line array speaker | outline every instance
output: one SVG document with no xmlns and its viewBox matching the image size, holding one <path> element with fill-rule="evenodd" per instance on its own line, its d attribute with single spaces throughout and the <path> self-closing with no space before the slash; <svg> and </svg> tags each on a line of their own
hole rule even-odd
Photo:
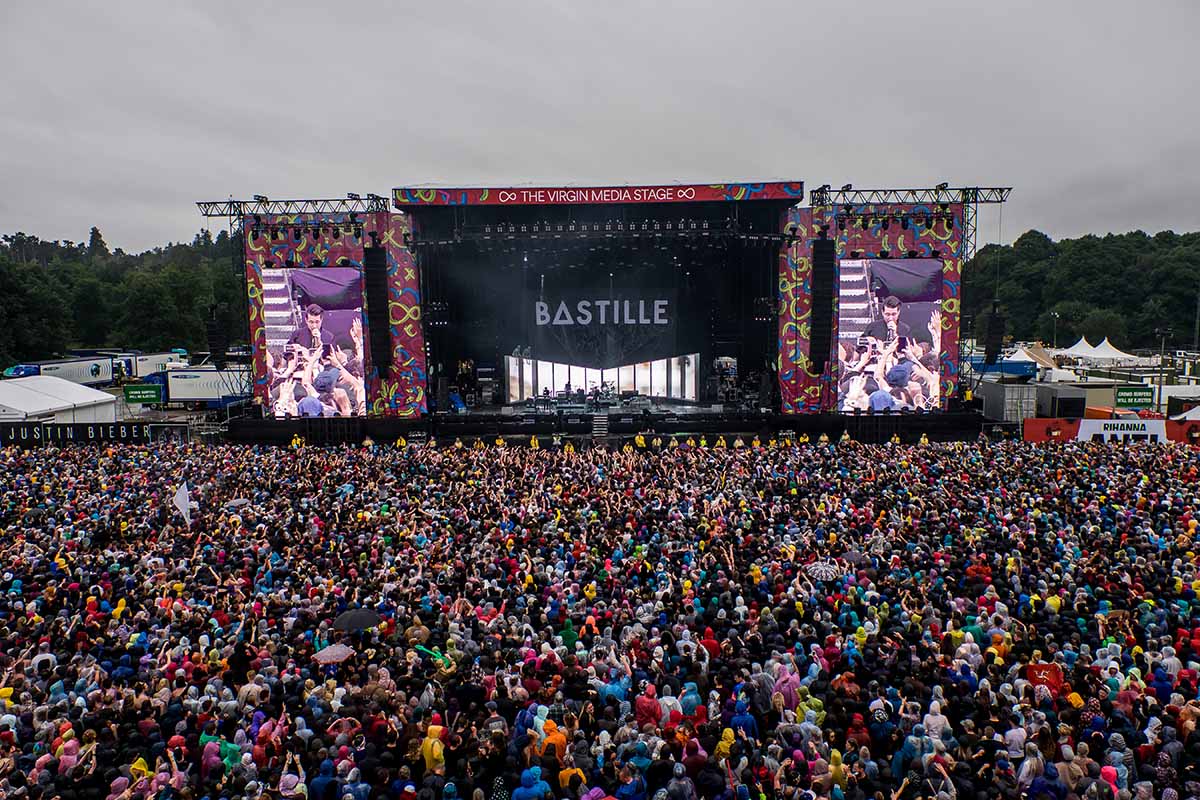
<svg viewBox="0 0 1200 800">
<path fill-rule="evenodd" d="M 369 246 L 364 248 L 364 281 L 368 319 L 370 350 L 372 363 L 383 373 L 392 366 L 392 351 L 389 324 L 387 271 L 387 261 L 386 250 L 381 246 Z"/>
<path fill-rule="evenodd" d="M 814 372 L 820 373 L 824 372 L 832 344 L 832 333 L 834 292 L 836 276 L 836 259 L 835 242 L 831 239 L 817 239 L 812 242 L 813 261 L 811 285 L 811 297 L 812 305 L 809 344 L 809 358 Z"/>
</svg>

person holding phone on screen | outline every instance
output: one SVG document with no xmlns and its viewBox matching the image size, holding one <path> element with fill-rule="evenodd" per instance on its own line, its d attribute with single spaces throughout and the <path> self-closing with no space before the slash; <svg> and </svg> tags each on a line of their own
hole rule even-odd
<svg viewBox="0 0 1200 800">
<path fill-rule="evenodd" d="M 296 329 L 288 340 L 288 344 L 297 344 L 308 350 L 327 350 L 333 342 L 333 334 L 323 328 L 324 308 L 312 302 L 305 310 L 304 319 L 304 326 Z"/>
</svg>

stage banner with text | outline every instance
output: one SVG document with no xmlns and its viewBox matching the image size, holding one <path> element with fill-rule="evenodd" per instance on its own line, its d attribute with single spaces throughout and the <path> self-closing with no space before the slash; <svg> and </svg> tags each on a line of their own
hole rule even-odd
<svg viewBox="0 0 1200 800">
<path fill-rule="evenodd" d="M 1138 441 L 1163 442 L 1167 440 L 1165 420 L 1109 420 L 1081 419 L 1079 423 L 1078 440 L 1085 441 L 1125 442 Z"/>
<path fill-rule="evenodd" d="M 677 352 L 677 292 L 672 289 L 637 288 L 611 292 L 604 290 L 593 292 L 528 293 L 525 305 L 526 323 L 533 334 L 534 358 L 601 369 L 672 356 Z"/>
<path fill-rule="evenodd" d="M 769 200 L 788 200 L 798 204 L 803 198 L 804 182 L 760 182 L 753 183 L 591 187 L 464 187 L 452 188 L 402 187 L 393 189 L 394 206 L 401 209 L 415 205 L 557 205 L 703 202 L 735 202 Z"/>
<path fill-rule="evenodd" d="M 189 438 L 187 424 L 122 422 L 106 423 L 62 423 L 8 422 L 0 424 L 0 445 L 35 446 L 104 443 L 143 444 L 163 440 L 185 441 Z"/>
<path fill-rule="evenodd" d="M 1156 442 L 1176 441 L 1194 444 L 1200 441 L 1200 425 L 1188 425 L 1162 420 L 1110 420 L 1043 418 L 1030 418 L 1023 421 L 1023 438 L 1027 441 L 1041 442 L 1064 441 L 1086 441 L 1118 444 L 1134 442 Z"/>
</svg>

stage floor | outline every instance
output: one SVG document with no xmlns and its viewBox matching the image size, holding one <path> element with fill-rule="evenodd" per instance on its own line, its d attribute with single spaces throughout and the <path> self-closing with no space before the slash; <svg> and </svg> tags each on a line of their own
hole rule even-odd
<svg viewBox="0 0 1200 800">
<path fill-rule="evenodd" d="M 703 403 L 663 400 L 652 400 L 625 404 L 596 407 L 574 403 L 552 403 L 548 405 L 543 402 L 532 404 L 528 402 L 470 407 L 458 412 L 446 412 L 445 416 L 457 417 L 464 416 L 517 416 L 549 414 L 558 414 L 574 416 L 604 414 L 611 416 L 624 416 L 648 412 L 652 414 L 669 414 L 677 416 L 734 412 L 743 413 L 770 413 L 770 411 L 746 405 L 715 403 Z"/>
</svg>

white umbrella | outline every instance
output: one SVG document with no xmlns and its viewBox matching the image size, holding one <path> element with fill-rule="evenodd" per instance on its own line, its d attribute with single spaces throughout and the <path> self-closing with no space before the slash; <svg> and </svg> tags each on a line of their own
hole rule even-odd
<svg viewBox="0 0 1200 800">
<path fill-rule="evenodd" d="M 817 580 L 824 581 L 831 581 L 841 577 L 842 571 L 838 566 L 830 562 L 815 562 L 806 566 L 806 571 L 809 576 Z"/>
</svg>

